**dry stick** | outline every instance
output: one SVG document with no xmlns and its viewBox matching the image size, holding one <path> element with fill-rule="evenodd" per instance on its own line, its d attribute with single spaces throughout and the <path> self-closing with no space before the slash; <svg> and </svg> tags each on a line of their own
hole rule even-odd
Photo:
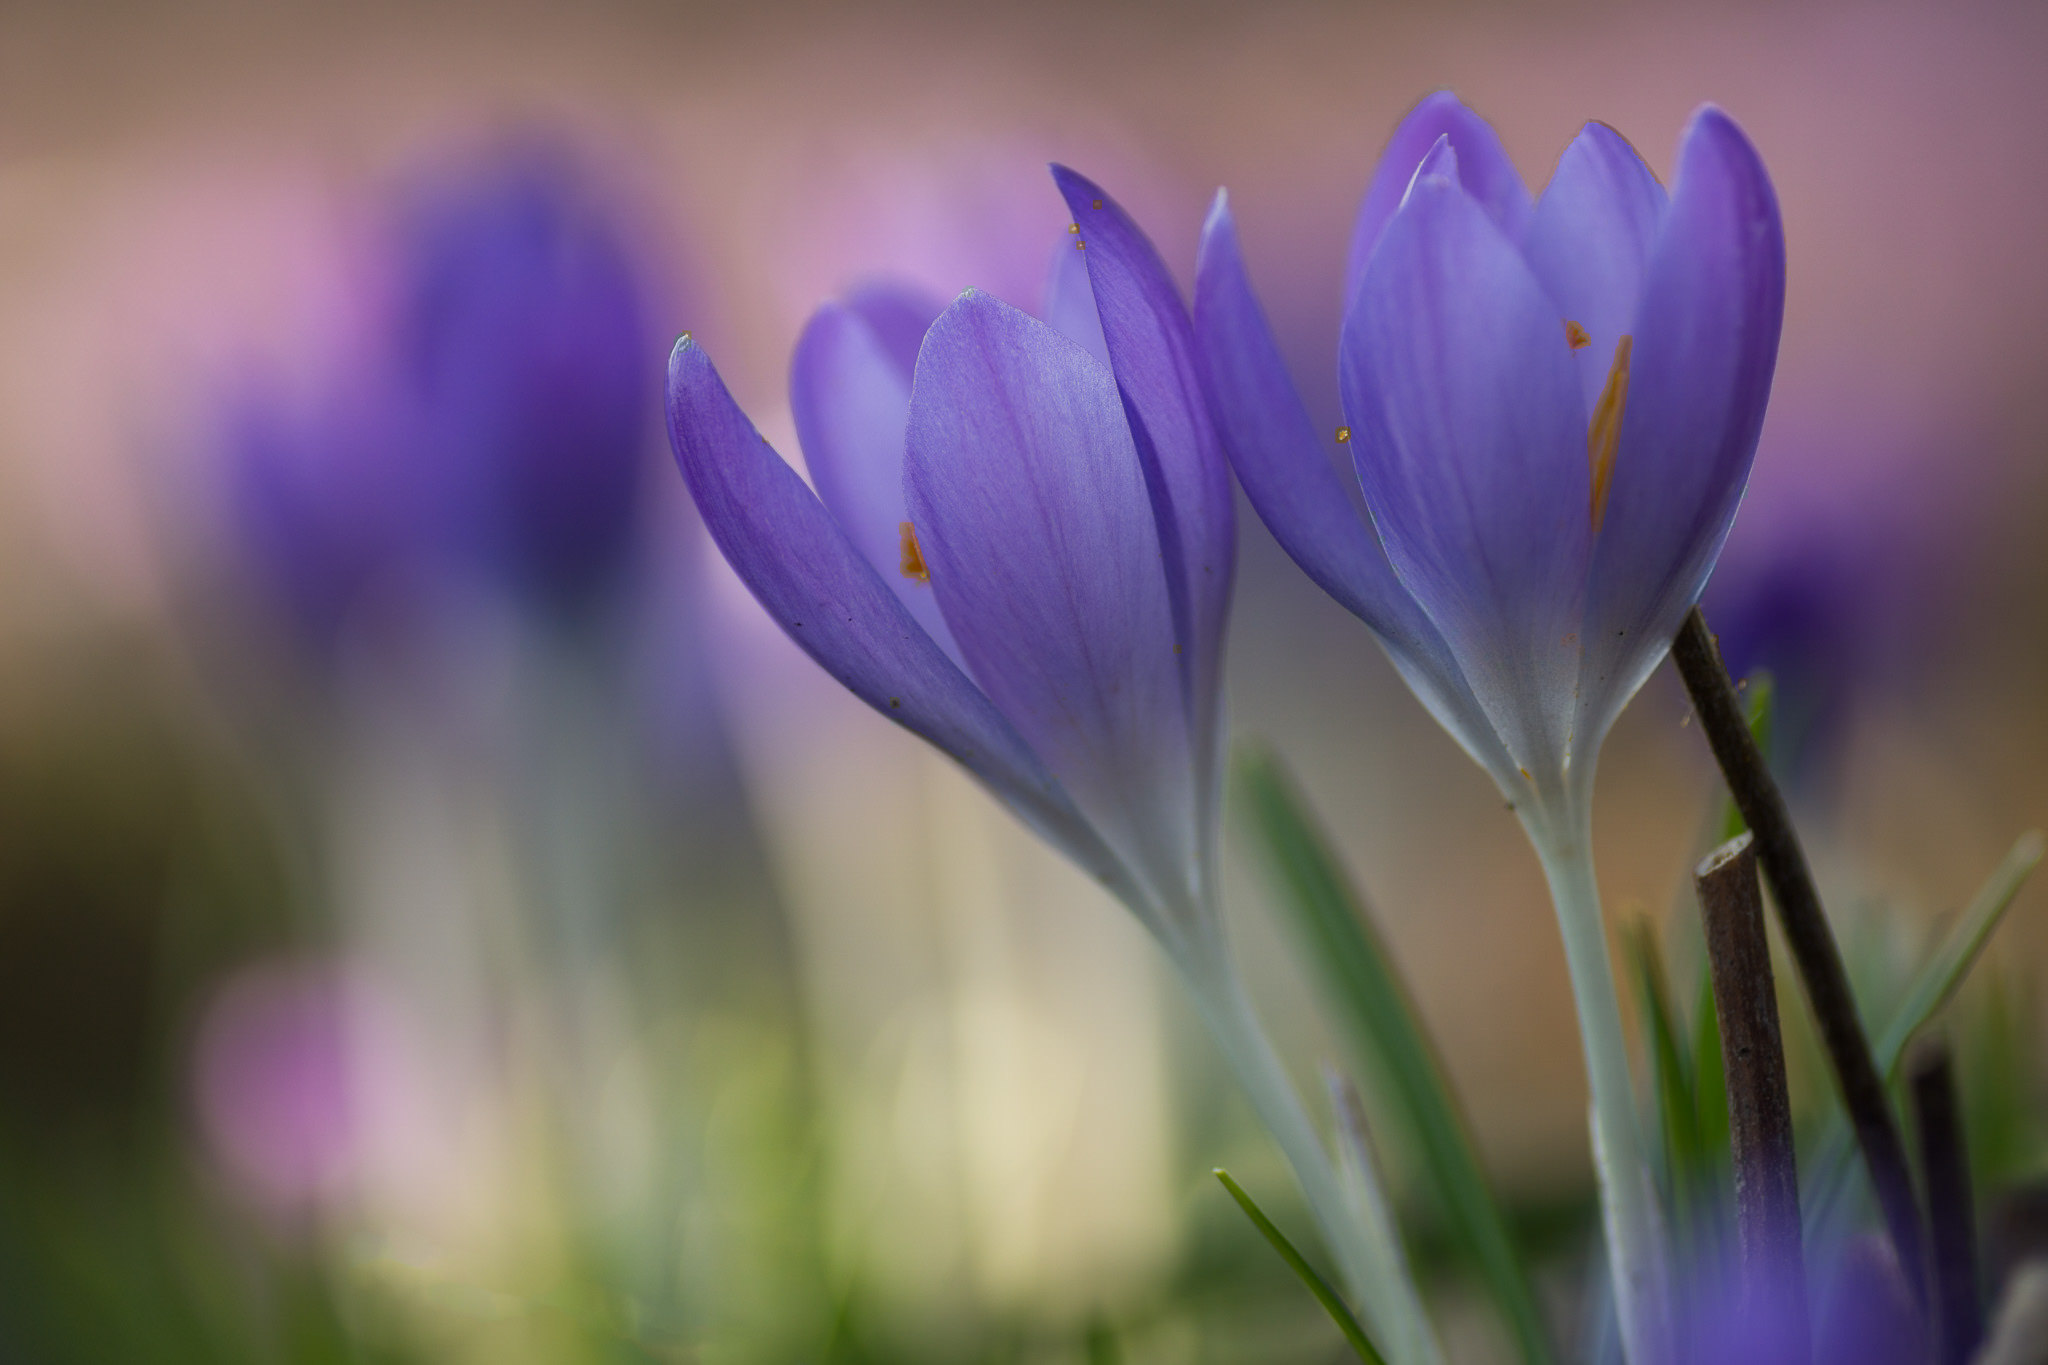
<svg viewBox="0 0 2048 1365">
<path fill-rule="evenodd" d="M 1923 1305 L 1926 1301 L 1921 1221 L 1904 1145 L 1851 994 L 1846 973 L 1781 791 L 1770 776 L 1700 610 L 1690 610 L 1670 650 L 1737 808 L 1755 838 L 1756 855 L 1770 884 L 1781 926 L 1821 1034 L 1902 1270 Z"/>
<path fill-rule="evenodd" d="M 1912 1052 L 1909 1067 L 1910 1084 L 1930 1219 L 1930 1277 L 1932 1281 L 1937 1359 L 1941 1365 L 1963 1365 L 1974 1357 L 1983 1337 L 1971 1185 L 1949 1050 L 1944 1039 L 1930 1036 Z"/>
<path fill-rule="evenodd" d="M 1752 834 L 1745 833 L 1713 852 L 1695 871 L 1727 1083 L 1739 1250 L 1740 1309 L 1754 1329 L 1768 1330 L 1773 1365 L 1790 1365 L 1810 1359 L 1810 1338 L 1792 1121 L 1767 934 L 1765 929 Z"/>
</svg>

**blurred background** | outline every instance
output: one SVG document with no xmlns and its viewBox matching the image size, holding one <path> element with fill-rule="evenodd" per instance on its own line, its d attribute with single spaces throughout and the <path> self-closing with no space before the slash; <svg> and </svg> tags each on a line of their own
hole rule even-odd
<svg viewBox="0 0 2048 1365">
<path fill-rule="evenodd" d="M 675 3 L 151 6 L 13 0 L 0 15 L 0 1361 L 1303 1361 L 1335 1359 L 1335 1336 L 1205 1175 L 1227 1163 L 1294 1227 L 1286 1179 L 1138 928 L 947 764 L 861 707 L 788 646 L 707 547 L 660 435 L 659 379 L 674 334 L 693 331 L 771 441 L 794 460 L 785 365 L 810 309 L 876 275 L 1033 305 L 1066 219 L 1044 163 L 1071 162 L 1118 193 L 1187 285 L 1208 197 L 1229 186 L 1253 271 L 1317 417 L 1334 426 L 1337 287 L 1352 212 L 1385 136 L 1416 98 L 1449 85 L 1491 121 L 1534 186 L 1585 119 L 1611 122 L 1664 174 L 1687 114 L 1712 99 L 1744 123 L 1778 182 L 1791 262 L 1783 356 L 1754 480 L 1707 605 L 1737 671 L 1768 666 L 1779 688 L 1776 755 L 1864 978 L 1891 980 L 2023 828 L 2048 822 L 2048 477 L 2048 261 L 2038 148 L 2048 131 L 2048 12 L 2037 5 L 879 5 Z M 1311 587 L 1248 514 L 1229 670 L 1236 727 L 1290 760 L 1370 900 L 1566 1324 L 1591 1240 L 1584 1088 L 1564 966 L 1535 862 L 1491 787 L 1410 697 L 1359 625 Z M 1609 912 L 1684 933 L 1686 874 L 1720 796 L 1676 683 L 1660 674 L 1607 744 L 1597 841 Z M 1966 1069 L 2000 1180 L 2041 1172 L 2038 983 L 2048 959 L 2048 904 L 2029 891 L 1985 966 Z M 1342 1060 L 1232 826 L 1232 924 L 1292 1065 Z M 1457 1275 L 1435 1271 L 1427 1212 L 1410 1226 L 1457 1359 L 1493 1360 L 1502 1345 Z"/>
</svg>

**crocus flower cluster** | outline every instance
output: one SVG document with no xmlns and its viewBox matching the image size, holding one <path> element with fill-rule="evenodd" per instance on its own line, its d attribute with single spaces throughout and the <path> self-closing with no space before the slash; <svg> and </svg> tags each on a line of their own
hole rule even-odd
<svg viewBox="0 0 2048 1365">
<path fill-rule="evenodd" d="M 527 146 L 416 188 L 372 267 L 390 301 L 300 401 L 268 386 L 244 394 L 229 426 L 231 491 L 240 535 L 262 578 L 306 636 L 323 643 L 393 583 L 449 568 L 477 574 L 548 610 L 579 610 L 616 580 L 632 547 L 654 375 L 647 366 L 649 291 L 615 214 L 595 200 L 572 162 L 555 150 Z"/>
<path fill-rule="evenodd" d="M 1659 660 L 1713 567 L 1746 480 L 1772 378 L 1783 300 L 1783 249 L 1773 191 L 1753 150 L 1725 114 L 1703 109 L 1686 134 L 1671 195 L 1613 130 L 1593 123 L 1570 145 L 1542 199 L 1533 201 L 1489 127 L 1446 93 L 1423 102 L 1398 130 L 1365 197 L 1347 274 L 1339 375 L 1348 422 L 1335 436 L 1353 457 L 1369 516 L 1354 512 L 1252 292 L 1226 198 L 1205 228 L 1192 326 L 1158 254 L 1126 215 L 1090 181 L 1056 168 L 1090 290 L 1054 294 L 1046 325 L 971 289 L 942 313 L 873 291 L 821 311 L 798 346 L 792 402 L 816 492 L 766 446 L 687 335 L 671 356 L 668 421 L 676 456 L 714 539 L 761 602 L 807 652 L 865 701 L 944 750 L 1132 908 L 1167 948 L 1296 1168 L 1353 1283 L 1399 1361 L 1429 1361 L 1436 1352 L 1384 1220 L 1335 1217 L 1324 1156 L 1242 1004 L 1216 919 L 1214 865 L 1220 658 L 1234 559 L 1226 451 L 1254 506 L 1304 570 L 1376 630 L 1402 674 L 1519 810 L 1552 881 L 1583 1024 L 1619 1318 L 1632 1360 L 1660 1360 L 1666 1328 L 1657 1235 L 1589 853 L 1591 779 L 1601 737 Z"/>
</svg>

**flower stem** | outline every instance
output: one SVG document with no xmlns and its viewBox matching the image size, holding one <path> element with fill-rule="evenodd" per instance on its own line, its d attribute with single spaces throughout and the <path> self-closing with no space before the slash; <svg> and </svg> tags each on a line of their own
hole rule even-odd
<svg viewBox="0 0 2048 1365">
<path fill-rule="evenodd" d="M 1574 995 L 1592 1102 L 1592 1130 L 1609 1264 L 1624 1352 L 1631 1365 L 1664 1365 L 1669 1358 L 1663 1307 L 1663 1265 L 1654 1206 L 1654 1183 L 1640 1136 L 1617 995 L 1591 852 L 1589 803 L 1574 799 L 1556 824 L 1525 812 L 1524 824 L 1544 870 L 1558 920 Z"/>
<path fill-rule="evenodd" d="M 1187 973 L 1198 1008 L 1254 1109 L 1292 1166 L 1310 1211 L 1340 1267 L 1343 1278 L 1395 1365 L 1439 1365 L 1442 1354 L 1407 1266 L 1399 1236 L 1382 1199 L 1347 1199 L 1331 1165 L 1330 1157 L 1282 1063 L 1268 1039 L 1235 972 L 1226 967 L 1210 973 Z"/>
<path fill-rule="evenodd" d="M 1740 815 L 1756 836 L 1757 857 L 1770 886 L 1778 917 L 1828 1054 L 1901 1267 L 1923 1306 L 1926 1302 L 1923 1231 L 1902 1137 L 1854 1001 L 1848 978 L 1785 800 L 1745 722 L 1735 690 L 1699 608 L 1689 611 L 1670 650 Z"/>
</svg>

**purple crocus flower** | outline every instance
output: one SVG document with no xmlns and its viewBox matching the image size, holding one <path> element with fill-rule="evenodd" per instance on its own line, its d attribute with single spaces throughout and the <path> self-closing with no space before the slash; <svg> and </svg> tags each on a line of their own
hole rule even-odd
<svg viewBox="0 0 2048 1365">
<path fill-rule="evenodd" d="M 1347 1202 L 1306 1113 L 1254 1018 L 1230 961 L 1219 915 L 1215 841 L 1222 742 L 1221 657 L 1234 569 L 1234 512 L 1227 468 L 1202 387 L 1191 321 L 1158 252 L 1114 200 L 1079 174 L 1054 168 L 1075 223 L 1069 261 L 1054 268 L 1045 323 L 974 289 L 941 310 L 904 293 L 873 288 L 819 310 L 793 358 L 792 409 L 816 493 L 753 430 L 699 345 L 685 335 L 670 357 L 668 415 L 675 456 L 712 537 L 752 593 L 804 651 L 872 707 L 954 757 L 1012 810 L 1121 899 L 1164 946 L 1256 1107 L 1289 1157 L 1350 1284 L 1408 1361 L 1437 1359 L 1390 1225 Z"/>
<path fill-rule="evenodd" d="M 1062 169 L 1055 173 L 1083 231 L 1078 235 L 1109 364 L 1050 325 L 973 289 L 939 312 L 901 292 L 872 288 L 817 313 L 793 359 L 792 405 L 816 494 L 754 433 L 699 346 L 686 335 L 670 358 L 669 426 L 678 462 L 714 539 L 749 587 L 801 647 L 870 705 L 949 753 L 1051 841 L 1116 892 L 1187 963 L 1214 953 L 1212 832 L 1221 726 L 1220 661 L 1235 554 L 1229 478 L 1197 376 L 1191 325 L 1163 261 L 1133 221 L 1093 183 Z M 1071 298 L 1047 311 L 1070 316 Z"/>
<path fill-rule="evenodd" d="M 1758 156 L 1732 120 L 1711 105 L 1695 115 L 1681 145 L 1676 190 L 1669 195 L 1619 133 L 1593 122 L 1570 144 L 1542 198 L 1534 203 L 1491 128 L 1446 92 L 1429 97 L 1402 122 L 1376 171 L 1352 240 L 1339 371 L 1350 451 L 1371 518 L 1356 515 L 1305 412 L 1249 283 L 1227 200 L 1220 194 L 1204 233 L 1196 306 L 1198 330 L 1231 460 L 1256 509 L 1298 564 L 1377 632 L 1414 690 L 1513 800 L 1562 804 L 1569 774 L 1587 782 L 1599 744 L 1617 714 L 1654 668 L 1713 567 L 1746 481 L 1772 379 L 1783 306 L 1783 244 L 1774 193 Z"/>
<path fill-rule="evenodd" d="M 1490 127 L 1446 92 L 1426 98 L 1398 128 L 1365 196 L 1350 250 L 1339 368 L 1348 444 L 1369 516 L 1355 512 L 1287 371 L 1249 282 L 1227 200 L 1220 194 L 1204 233 L 1196 300 L 1197 331 L 1219 424 L 1246 493 L 1280 542 L 1312 578 L 1372 627 L 1417 695 L 1497 783 L 1522 820 L 1547 874 L 1565 942 L 1586 1053 L 1612 1272 L 1625 1347 L 1636 1362 L 1661 1360 L 1667 1327 L 1656 1225 L 1590 853 L 1591 792 L 1599 745 L 1620 710 L 1656 666 L 1714 566 L 1748 477 L 1774 370 L 1784 299 L 1784 250 L 1774 192 L 1757 154 L 1730 118 L 1711 106 L 1696 113 L 1680 146 L 1676 187 L 1669 195 L 1621 135 L 1594 122 L 1570 144 L 1542 198 L 1533 201 Z"/>
</svg>

